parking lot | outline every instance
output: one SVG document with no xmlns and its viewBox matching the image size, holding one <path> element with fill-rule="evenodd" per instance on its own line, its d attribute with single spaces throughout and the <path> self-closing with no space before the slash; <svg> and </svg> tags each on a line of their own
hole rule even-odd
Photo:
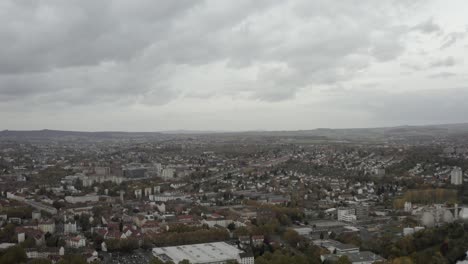
<svg viewBox="0 0 468 264">
<path fill-rule="evenodd" d="M 103 263 L 108 264 L 138 264 L 149 263 L 152 258 L 152 256 L 151 251 L 137 250 L 131 253 L 104 253 L 102 254 L 103 258 Z"/>
</svg>

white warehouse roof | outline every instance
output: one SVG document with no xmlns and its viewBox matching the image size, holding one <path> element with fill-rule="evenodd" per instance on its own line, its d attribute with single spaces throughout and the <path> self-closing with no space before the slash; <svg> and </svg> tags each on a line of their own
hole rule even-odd
<svg viewBox="0 0 468 264">
<path fill-rule="evenodd" d="M 153 248 L 153 255 L 164 261 L 170 260 L 177 263 L 185 259 L 194 264 L 201 264 L 206 263 L 221 262 L 231 260 L 240 260 L 239 254 L 243 252 L 235 246 L 229 244 L 225 242 L 215 242 L 211 243 L 197 244 L 167 247 Z"/>
</svg>

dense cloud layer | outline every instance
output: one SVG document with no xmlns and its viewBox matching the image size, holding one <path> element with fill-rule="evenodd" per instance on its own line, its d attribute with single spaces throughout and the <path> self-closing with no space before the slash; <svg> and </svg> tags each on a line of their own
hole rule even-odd
<svg viewBox="0 0 468 264">
<path fill-rule="evenodd" d="M 332 113 L 356 113 L 359 127 L 377 125 L 380 117 L 390 124 L 432 122 L 441 122 L 446 117 L 457 117 L 453 121 L 468 121 L 452 112 L 466 109 L 445 107 L 432 119 L 423 114 L 424 100 L 432 104 L 448 95 L 465 91 L 460 85 L 467 80 L 463 74 L 468 21 L 455 20 L 452 11 L 438 8 L 439 2 L 399 0 L 389 1 L 358 0 L 337 2 L 324 0 L 258 1 L 241 0 L 171 1 L 137 0 L 98 1 L 94 0 L 51 1 L 7 0 L 0 3 L 0 97 L 0 110 L 7 116 L 2 128 L 42 128 L 41 124 L 30 119 L 42 119 L 46 128 L 101 130 L 111 128 L 119 130 L 210 129 L 279 129 L 279 125 L 260 113 L 258 123 L 246 117 L 252 111 L 268 111 L 289 120 L 283 129 L 350 126 L 348 117 Z M 114 125 L 107 127 L 91 118 L 87 126 L 72 124 L 60 119 L 47 121 L 51 114 L 76 119 L 90 112 L 100 114 L 101 118 L 120 123 L 132 122 L 132 127 Z M 360 100 L 372 94 L 386 105 L 386 111 L 368 107 Z M 307 105 L 307 114 L 319 113 L 329 106 L 331 119 L 321 113 L 307 121 L 301 115 L 301 105 Z M 401 119 L 388 115 L 388 110 L 396 107 L 410 111 Z M 153 124 L 143 121 L 135 122 L 134 115 L 158 121 Z M 225 119 L 236 120 L 232 127 L 221 127 Z M 341 88 L 346 91 L 346 99 L 336 94 Z M 408 100 L 402 102 L 390 98 L 395 95 Z M 404 105 L 419 102 L 416 109 Z M 117 112 L 128 113 L 116 117 Z M 370 92 L 361 95 L 362 89 Z"/>
</svg>

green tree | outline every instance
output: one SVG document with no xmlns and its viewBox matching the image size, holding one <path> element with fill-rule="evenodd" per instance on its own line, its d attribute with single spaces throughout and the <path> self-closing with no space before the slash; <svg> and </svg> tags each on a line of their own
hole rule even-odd
<svg viewBox="0 0 468 264">
<path fill-rule="evenodd" d="M 293 247 L 297 247 L 298 243 L 302 240 L 302 237 L 295 231 L 291 229 L 288 229 L 283 235 L 283 239 L 289 244 Z"/>
<path fill-rule="evenodd" d="M 165 264 L 163 261 L 157 258 L 153 257 L 150 262 L 150 264 Z"/>
<path fill-rule="evenodd" d="M 351 262 L 347 256 L 341 256 L 336 262 L 336 264 L 351 264 Z"/>
<path fill-rule="evenodd" d="M 35 239 L 31 237 L 27 237 L 24 241 L 19 244 L 24 248 L 30 248 L 35 246 L 36 245 L 35 240 Z"/>
<path fill-rule="evenodd" d="M 87 260 L 82 256 L 77 254 L 67 254 L 69 255 L 65 255 L 62 260 L 61 260 L 56 264 L 87 264 Z"/>
<path fill-rule="evenodd" d="M 106 239 L 105 241 L 108 251 L 116 251 L 120 250 L 120 241 L 117 239 Z"/>
<path fill-rule="evenodd" d="M 134 239 L 123 239 L 121 240 L 120 241 L 120 250 L 124 252 L 131 252 L 134 250 L 138 249 L 139 247 L 138 241 L 137 241 Z"/>
<path fill-rule="evenodd" d="M 395 259 L 390 263 L 395 264 L 411 264 L 415 263 L 413 261 L 410 257 L 400 257 Z"/>
<path fill-rule="evenodd" d="M 15 225 L 10 223 L 7 223 L 0 231 L 0 241 L 8 242 L 13 241 L 14 241 L 15 235 Z"/>
<path fill-rule="evenodd" d="M 54 235 L 52 235 L 46 238 L 46 246 L 49 247 L 57 247 L 58 239 L 58 237 Z"/>
<path fill-rule="evenodd" d="M 4 264 L 21 263 L 25 263 L 27 259 L 27 256 L 25 251 L 22 247 L 18 246 L 15 246 L 8 248 L 0 259 L 0 264 Z"/>
<path fill-rule="evenodd" d="M 291 263 L 298 264 L 308 264 L 306 257 L 298 255 L 294 255 L 289 252 L 280 250 L 277 250 L 272 254 L 268 252 L 261 256 L 256 259 L 255 258 L 255 263 L 258 264 L 293 264 Z"/>
<path fill-rule="evenodd" d="M 247 227 L 240 227 L 236 229 L 235 229 L 233 233 L 235 237 L 243 236 L 251 234 L 250 233 L 249 229 L 245 228 Z"/>
<path fill-rule="evenodd" d="M 52 264 L 52 262 L 50 260 L 42 258 L 38 258 L 40 259 L 34 259 L 28 262 L 28 264 Z"/>
<path fill-rule="evenodd" d="M 150 264 L 175 264 L 171 261 L 169 261 L 165 262 L 157 258 L 153 257 L 151 261 L 150 260 Z"/>
<path fill-rule="evenodd" d="M 231 232 L 235 230 L 236 228 L 236 227 L 234 223 L 230 223 L 227 227 Z"/>
</svg>

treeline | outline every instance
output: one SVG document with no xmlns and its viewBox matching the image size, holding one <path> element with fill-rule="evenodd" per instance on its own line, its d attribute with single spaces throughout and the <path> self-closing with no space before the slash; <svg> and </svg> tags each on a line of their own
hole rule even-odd
<svg viewBox="0 0 468 264">
<path fill-rule="evenodd" d="M 7 224 L 2 228 L 0 230 L 0 242 L 10 242 L 15 240 L 16 238 L 15 229 L 15 225 L 10 223 L 8 224 Z"/>
<path fill-rule="evenodd" d="M 401 238 L 395 241 L 390 237 L 385 236 L 368 242 L 361 245 L 361 249 L 375 252 L 394 263 L 454 263 L 458 260 L 464 258 L 466 249 L 468 246 L 468 236 L 462 224 L 454 223 L 438 228 L 429 228 Z"/>
<path fill-rule="evenodd" d="M 172 246 L 186 244 L 206 243 L 210 242 L 223 241 L 229 239 L 229 233 L 226 229 L 213 228 L 211 229 L 203 229 L 185 232 L 168 232 L 162 233 L 150 240 L 158 247 L 167 246 Z"/>
<path fill-rule="evenodd" d="M 4 214 L 8 215 L 8 218 L 15 217 L 22 218 L 20 219 L 30 218 L 33 210 L 31 207 L 25 206 L 20 206 L 16 207 L 4 207 L 0 209 L 0 214 Z"/>
<path fill-rule="evenodd" d="M 125 252 L 129 253 L 139 248 L 140 246 L 139 242 L 137 240 L 133 239 L 108 239 L 104 241 L 106 242 L 107 250 L 112 252 L 115 251 Z"/>
<path fill-rule="evenodd" d="M 13 246 L 0 253 L 0 264 L 22 263 L 26 263 L 27 259 L 27 256 L 25 251 L 22 247 L 18 246 Z"/>
<path fill-rule="evenodd" d="M 295 221 L 302 221 L 304 218 L 304 214 L 302 210 L 298 208 L 294 208 L 277 206 L 272 206 L 268 205 L 264 207 L 267 208 L 271 210 L 278 221 L 281 225 L 286 225 L 286 226 L 290 225 Z"/>
<path fill-rule="evenodd" d="M 268 218 L 268 220 L 271 220 L 271 217 L 275 218 L 280 224 L 285 225 L 291 225 L 295 221 L 302 221 L 305 216 L 302 209 L 295 207 L 290 207 L 274 205 L 266 204 L 261 204 L 256 201 L 252 200 L 246 200 L 243 202 L 247 205 L 254 206 L 258 209 L 266 213 L 266 216 L 259 215 L 258 218 L 259 220 L 263 218 Z"/>
<path fill-rule="evenodd" d="M 53 264 L 49 259 L 40 259 L 42 258 L 28 260 L 25 250 L 20 246 L 14 246 L 0 252 L 0 264 L 13 264 L 13 263 L 17 264 L 21 263 L 38 264 Z M 55 263 L 60 264 L 88 264 L 87 260 L 81 255 L 75 254 L 67 254 L 59 261 Z"/>
<path fill-rule="evenodd" d="M 395 208 L 403 208 L 405 202 L 419 203 L 423 204 L 442 203 L 456 203 L 458 197 L 457 190 L 449 189 L 438 188 L 436 189 L 426 189 L 410 190 L 406 191 L 403 197 L 395 199 L 394 204 Z"/>
<path fill-rule="evenodd" d="M 315 246 L 311 246 L 302 252 L 300 254 L 296 254 L 286 249 L 276 250 L 272 253 L 271 252 L 267 252 L 261 256 L 255 259 L 255 264 L 293 264 L 291 263 L 298 264 L 317 264 L 321 263 L 320 257 L 320 253 Z M 350 263 L 349 261 L 344 263 Z"/>
<path fill-rule="evenodd" d="M 38 175 L 33 177 L 30 179 L 32 183 L 38 185 L 49 184 L 54 184 L 58 182 L 64 177 L 71 174 L 72 172 L 71 170 L 67 170 L 62 168 L 58 166 L 53 166 L 55 167 L 49 167 L 41 171 L 40 171 Z"/>
</svg>

